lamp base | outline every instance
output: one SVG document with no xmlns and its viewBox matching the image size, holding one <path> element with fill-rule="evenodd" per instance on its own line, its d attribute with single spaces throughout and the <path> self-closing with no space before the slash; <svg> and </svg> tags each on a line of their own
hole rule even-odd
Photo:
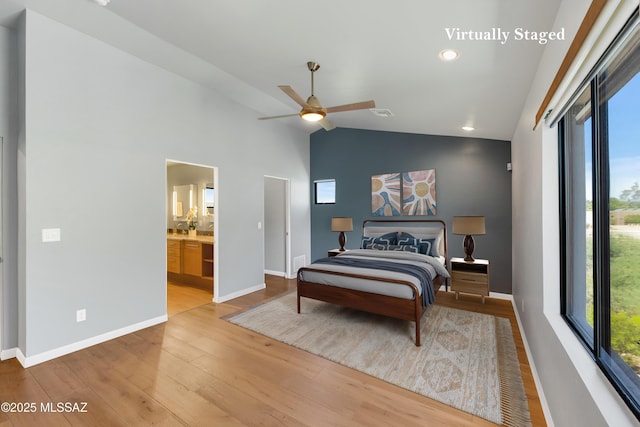
<svg viewBox="0 0 640 427">
<path fill-rule="evenodd" d="M 466 256 L 465 255 L 464 261 L 468 262 L 472 262 L 476 260 L 472 257 L 472 255 L 475 246 L 473 237 L 470 235 L 466 235 L 464 239 L 463 244 L 464 251 Z"/>
<path fill-rule="evenodd" d="M 339 234 L 339 239 L 340 251 L 345 251 L 346 237 L 345 233 L 341 231 Z"/>
</svg>

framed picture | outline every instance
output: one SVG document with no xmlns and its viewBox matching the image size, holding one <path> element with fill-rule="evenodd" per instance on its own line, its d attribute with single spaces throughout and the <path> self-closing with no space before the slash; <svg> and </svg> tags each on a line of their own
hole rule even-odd
<svg viewBox="0 0 640 427">
<path fill-rule="evenodd" d="M 402 174 L 402 209 L 403 215 L 412 216 L 417 216 L 436 215 L 436 188 L 435 169 L 407 172 Z"/>
<path fill-rule="evenodd" d="M 375 175 L 371 177 L 372 207 L 372 212 L 373 216 L 401 216 L 401 173 L 390 173 L 388 174 Z"/>
</svg>

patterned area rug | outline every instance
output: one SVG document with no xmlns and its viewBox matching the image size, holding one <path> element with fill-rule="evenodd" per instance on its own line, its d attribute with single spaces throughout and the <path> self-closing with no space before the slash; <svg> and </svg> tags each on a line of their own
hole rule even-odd
<svg viewBox="0 0 640 427">
<path fill-rule="evenodd" d="M 434 305 L 429 307 L 422 320 L 422 347 L 415 347 L 413 340 L 415 336 L 413 323 L 343 308 L 335 305 L 302 298 L 302 314 L 296 313 L 296 293 L 293 292 L 241 313 L 233 315 L 226 319 L 230 322 L 360 371 L 496 423 L 511 426 L 531 426 L 526 395 L 521 376 L 510 324 L 507 319 Z"/>
</svg>

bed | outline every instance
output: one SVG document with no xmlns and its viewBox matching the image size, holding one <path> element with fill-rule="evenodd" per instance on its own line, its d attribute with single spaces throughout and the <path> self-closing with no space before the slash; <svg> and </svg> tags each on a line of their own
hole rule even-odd
<svg viewBox="0 0 640 427">
<path fill-rule="evenodd" d="M 386 316 L 415 322 L 415 345 L 420 347 L 420 321 L 428 305 L 433 303 L 437 289 L 443 285 L 448 285 L 446 224 L 440 220 L 368 220 L 363 223 L 361 249 L 346 251 L 334 257 L 322 258 L 305 267 L 299 269 L 297 275 L 297 311 L 301 313 L 301 297 L 309 298 Z"/>
</svg>

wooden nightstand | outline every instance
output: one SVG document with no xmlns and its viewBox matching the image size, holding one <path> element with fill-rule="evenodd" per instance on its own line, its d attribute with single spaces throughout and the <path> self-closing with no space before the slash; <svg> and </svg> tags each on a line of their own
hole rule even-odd
<svg viewBox="0 0 640 427">
<path fill-rule="evenodd" d="M 483 305 L 486 296 L 489 296 L 489 260 L 477 259 L 471 262 L 464 261 L 464 258 L 452 258 L 450 267 L 451 271 L 451 290 L 455 292 L 456 299 L 458 299 L 460 292 L 475 294 L 481 296 Z"/>
<path fill-rule="evenodd" d="M 344 250 L 346 251 L 340 251 L 337 247 L 336 249 L 332 249 L 328 251 L 328 257 L 332 257 L 337 255 L 348 251 L 348 249 Z"/>
</svg>

